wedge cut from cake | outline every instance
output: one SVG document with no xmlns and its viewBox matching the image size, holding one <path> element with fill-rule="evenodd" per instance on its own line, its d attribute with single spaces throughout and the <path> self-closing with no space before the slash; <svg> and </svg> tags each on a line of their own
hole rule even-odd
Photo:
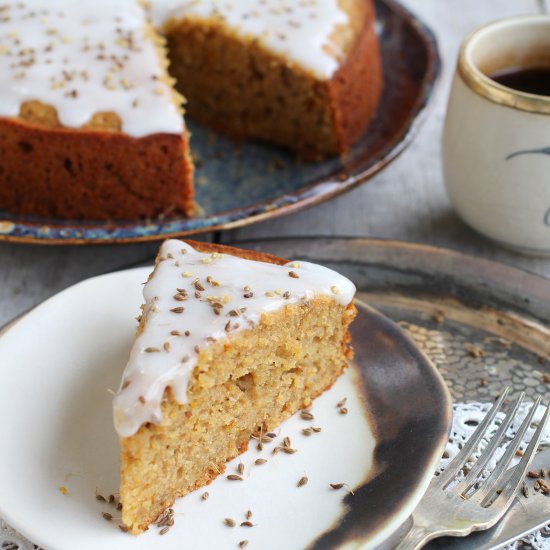
<svg viewBox="0 0 550 550">
<path fill-rule="evenodd" d="M 265 254 L 209 244 L 169 240 L 162 245 L 154 270 L 144 288 L 145 301 L 135 342 L 114 403 L 114 420 L 121 447 L 120 493 L 123 522 L 131 533 L 140 534 L 179 497 L 208 483 L 225 469 L 225 462 L 245 451 L 253 434 L 270 431 L 298 410 L 309 406 L 314 398 L 330 387 L 345 368 L 351 355 L 348 327 L 356 314 L 353 302 L 355 287 L 348 279 L 329 269 L 306 262 L 291 262 Z"/>
</svg>

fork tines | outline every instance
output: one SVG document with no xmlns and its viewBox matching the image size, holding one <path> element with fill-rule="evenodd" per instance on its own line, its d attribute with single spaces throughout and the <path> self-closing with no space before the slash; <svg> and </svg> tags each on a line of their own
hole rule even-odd
<svg viewBox="0 0 550 550">
<path fill-rule="evenodd" d="M 525 477 L 538 446 L 550 413 L 550 408 L 547 406 L 543 416 L 521 460 L 509 478 L 504 482 L 506 470 L 514 457 L 533 419 L 535 413 L 541 402 L 541 396 L 534 402 L 512 441 L 508 445 L 504 453 L 487 479 L 476 488 L 477 481 L 498 447 L 502 444 L 507 431 L 524 399 L 523 391 L 513 402 L 499 428 L 479 457 L 472 466 L 464 479 L 453 487 L 453 491 L 458 493 L 462 498 L 477 500 L 482 506 L 495 505 L 501 507 L 507 506 L 516 493 Z M 482 439 L 487 429 L 491 425 L 502 406 L 505 399 L 509 392 L 509 388 L 505 389 L 459 453 L 450 463 L 445 470 L 437 479 L 437 483 L 443 490 L 457 477 L 459 473 L 466 465 Z"/>
</svg>

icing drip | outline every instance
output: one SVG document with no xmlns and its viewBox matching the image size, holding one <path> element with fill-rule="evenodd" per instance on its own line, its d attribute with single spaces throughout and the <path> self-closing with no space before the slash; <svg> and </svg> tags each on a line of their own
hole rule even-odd
<svg viewBox="0 0 550 550">
<path fill-rule="evenodd" d="M 282 266 L 237 258 L 229 255 L 200 253 L 187 244 L 176 240 L 169 240 L 162 245 L 158 262 L 152 277 L 144 288 L 146 322 L 143 331 L 138 335 L 131 351 L 130 358 L 122 379 L 121 387 L 114 401 L 115 428 L 122 437 L 133 435 L 144 422 L 161 423 L 161 402 L 166 386 L 171 387 L 178 402 L 186 403 L 188 382 L 201 350 L 213 341 L 225 339 L 233 333 L 260 324 L 262 313 L 272 312 L 286 305 L 306 301 L 318 295 L 328 296 L 345 306 L 351 302 L 355 293 L 355 287 L 352 282 L 330 269 L 306 262 L 292 262 Z"/>
<path fill-rule="evenodd" d="M 4 2 L 0 8 L 0 73 L 4 77 L 0 90 L 0 116 L 17 117 L 22 103 L 29 101 L 37 101 L 55 108 L 62 127 L 77 128 L 87 124 L 95 113 L 114 112 L 121 118 L 122 131 L 135 137 L 158 133 L 181 133 L 184 129 L 182 116 L 174 100 L 173 92 L 168 83 L 163 81 L 165 73 L 157 48 L 146 27 L 146 14 L 137 0 L 95 0 L 87 2 L 76 2 L 72 0 L 34 0 L 27 2 Z"/>
<path fill-rule="evenodd" d="M 329 79 L 339 66 L 339 47 L 331 41 L 331 35 L 337 26 L 346 24 L 349 20 L 346 12 L 340 8 L 338 0 L 247 0 L 150 0 L 149 7 L 153 23 L 160 28 L 171 20 L 179 20 L 187 17 L 201 20 L 221 19 L 225 25 L 243 39 L 259 40 L 268 49 L 288 59 L 312 73 L 320 79 Z"/>
</svg>

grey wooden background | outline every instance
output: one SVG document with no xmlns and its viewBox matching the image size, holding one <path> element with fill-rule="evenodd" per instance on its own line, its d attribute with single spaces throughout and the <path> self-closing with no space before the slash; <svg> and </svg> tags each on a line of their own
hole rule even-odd
<svg viewBox="0 0 550 550">
<path fill-rule="evenodd" d="M 463 37 L 477 25 L 505 16 L 536 12 L 539 6 L 537 0 L 405 0 L 405 4 L 433 28 L 438 37 L 443 63 L 443 76 L 426 121 L 412 146 L 387 169 L 365 185 L 333 201 L 290 216 L 222 234 L 222 243 L 254 238 L 300 235 L 347 236 L 366 236 L 413 241 L 444 246 L 512 264 L 550 278 L 550 259 L 524 257 L 502 249 L 476 234 L 461 223 L 453 212 L 443 187 L 440 162 L 440 139 L 450 82 L 459 45 Z M 62 289 L 82 279 L 152 258 L 157 248 L 156 244 L 89 247 L 45 247 L 0 243 L 0 326 L 22 312 Z"/>
</svg>

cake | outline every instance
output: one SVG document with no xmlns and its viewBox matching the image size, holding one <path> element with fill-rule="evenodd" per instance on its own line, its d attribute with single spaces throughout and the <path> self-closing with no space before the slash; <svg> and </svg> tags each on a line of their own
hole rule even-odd
<svg viewBox="0 0 550 550">
<path fill-rule="evenodd" d="M 189 133 L 183 119 L 183 96 L 188 97 L 188 114 L 206 125 L 239 138 L 256 138 L 293 149 L 305 158 L 313 159 L 346 152 L 366 127 L 376 107 L 381 88 L 380 60 L 375 33 L 372 0 L 308 0 L 292 3 L 282 0 L 223 2 L 215 0 L 152 0 L 146 4 L 136 0 L 73 2 L 69 0 L 33 0 L 18 3 L 12 0 L 0 5 L 0 71 L 4 78 L 0 93 L 0 210 L 34 216 L 64 219 L 117 220 L 192 215 L 194 211 Z"/>
<path fill-rule="evenodd" d="M 379 51 L 374 27 L 375 15 L 372 0 L 308 0 L 292 2 L 280 0 L 225 2 L 206 0 L 183 3 L 179 0 L 156 0 L 149 3 L 153 23 L 167 37 L 171 73 L 176 79 L 178 89 L 187 99 L 189 116 L 212 128 L 239 138 L 255 138 L 296 150 L 305 159 L 315 159 L 330 155 L 346 153 L 365 129 L 376 108 L 381 90 L 381 72 Z"/>
<path fill-rule="evenodd" d="M 355 288 L 350 281 L 330 269 L 305 262 L 291 262 L 269 255 L 216 245 L 169 240 L 161 246 L 154 270 L 144 288 L 145 299 L 135 341 L 114 402 L 114 423 L 120 439 L 120 495 L 123 523 L 132 534 L 140 534 L 179 497 L 207 484 L 225 469 L 225 462 L 245 451 L 253 434 L 266 433 L 297 411 L 310 405 L 313 399 L 331 386 L 345 368 L 351 355 L 348 327 L 357 312 L 353 304 Z"/>
</svg>

